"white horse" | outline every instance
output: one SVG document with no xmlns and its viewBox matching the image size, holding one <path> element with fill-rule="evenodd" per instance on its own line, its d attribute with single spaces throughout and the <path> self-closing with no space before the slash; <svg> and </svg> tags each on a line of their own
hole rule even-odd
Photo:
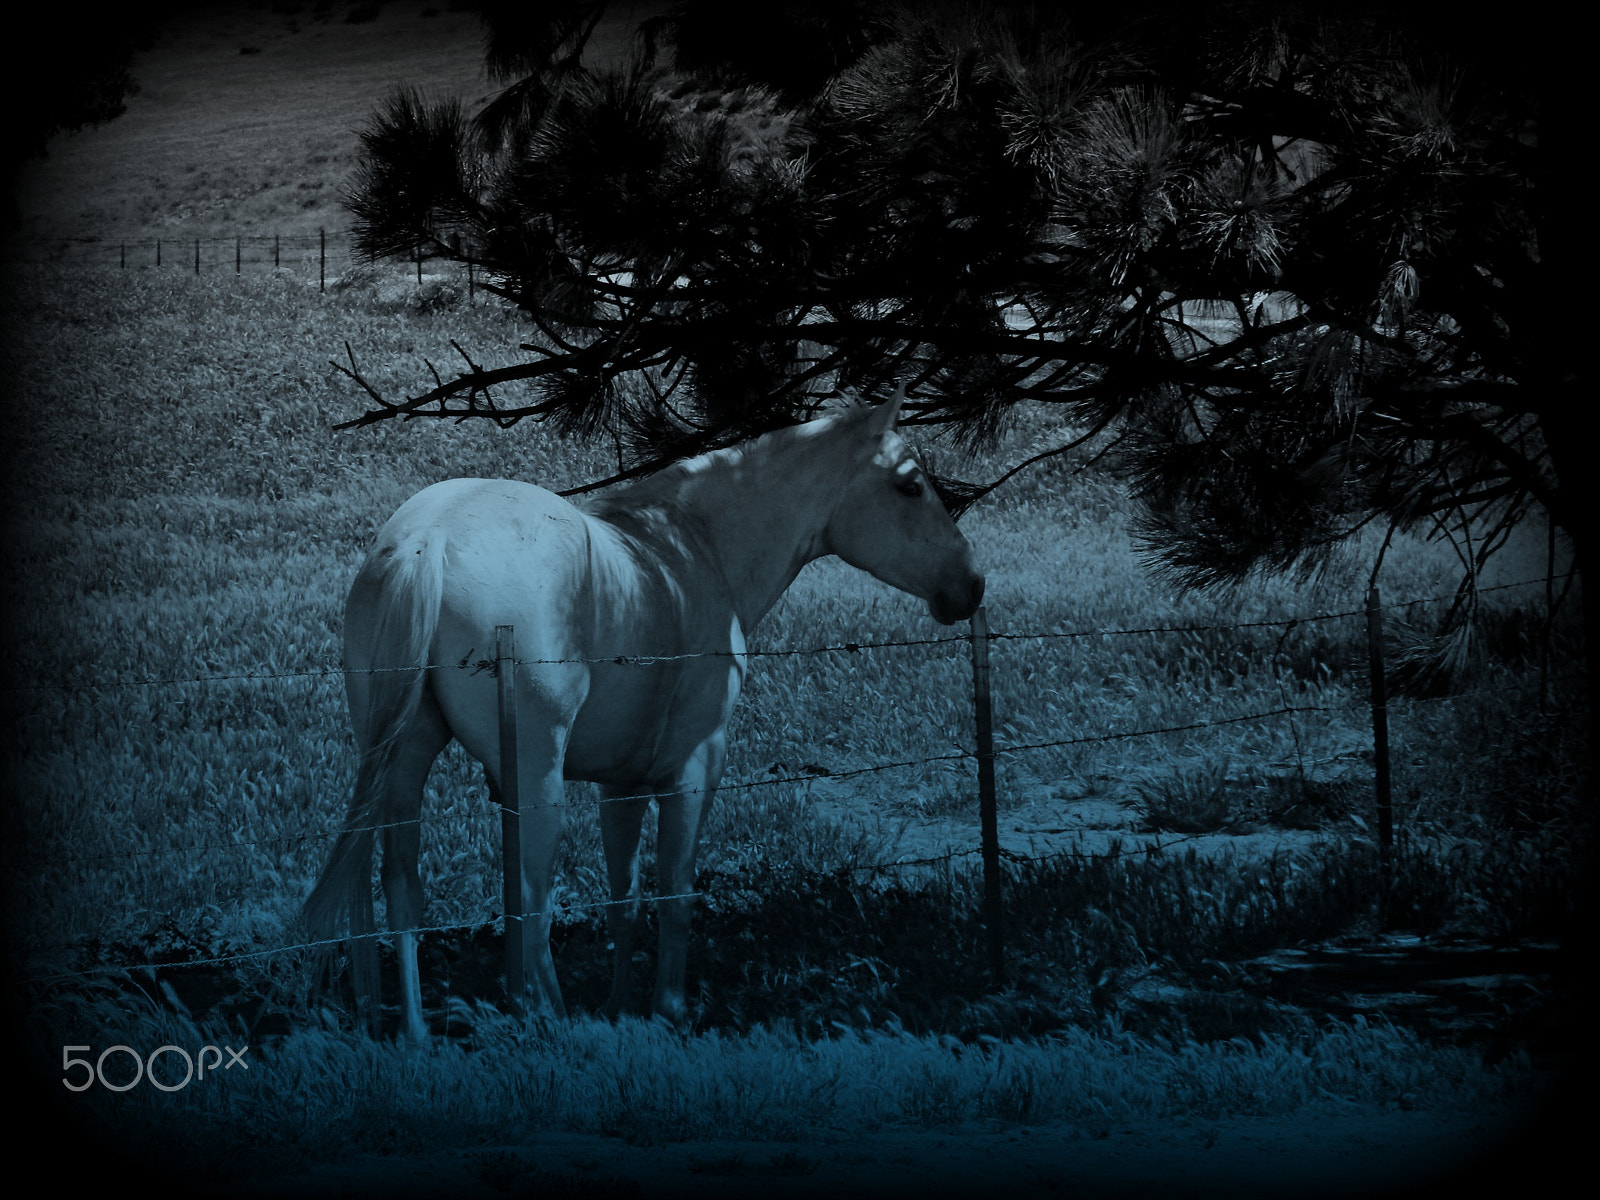
<svg viewBox="0 0 1600 1200">
<path fill-rule="evenodd" d="M 564 779 L 597 782 L 612 906 L 608 923 L 617 954 L 608 1011 L 620 1012 L 630 991 L 630 958 L 640 919 L 638 838 L 650 795 L 659 809 L 658 878 L 662 897 L 691 892 L 699 830 L 724 766 L 726 724 L 746 673 L 745 638 L 807 563 L 830 553 L 927 602 L 933 619 L 948 625 L 973 614 L 985 588 L 973 555 L 894 426 L 904 389 L 882 406 L 844 410 L 685 461 L 582 508 L 526 482 L 461 478 L 432 485 L 406 501 L 384 526 L 351 588 L 345 615 L 346 685 L 361 764 L 347 820 L 303 914 L 314 937 L 336 937 L 348 921 L 356 991 L 366 999 L 377 991 L 370 875 L 375 827 L 381 827 L 388 925 L 397 932 L 404 1033 L 425 1041 L 415 929 L 421 924 L 423 897 L 418 868 L 422 792 L 432 762 L 454 736 L 483 765 L 497 805 L 500 763 L 496 678 L 470 665 L 493 657 L 497 626 L 515 626 L 523 952 L 527 982 L 507 980 L 513 995 L 528 987 L 539 1005 L 564 1014 L 548 940 L 554 864 L 562 827 Z M 679 1025 L 686 1019 L 684 980 L 692 899 L 659 900 L 660 948 L 653 1011 Z M 642 656 L 666 661 L 614 662 Z"/>
</svg>

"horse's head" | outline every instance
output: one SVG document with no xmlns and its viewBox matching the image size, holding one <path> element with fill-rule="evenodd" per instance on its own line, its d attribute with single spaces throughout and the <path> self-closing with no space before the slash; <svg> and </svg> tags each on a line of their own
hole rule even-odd
<svg viewBox="0 0 1600 1200">
<path fill-rule="evenodd" d="M 975 566 L 971 547 L 951 519 L 923 471 L 894 425 L 905 392 L 902 386 L 890 400 L 872 409 L 853 411 L 842 417 L 834 435 L 842 439 L 853 464 L 824 533 L 825 549 L 888 584 L 925 600 L 935 621 L 948 625 L 972 616 L 984 594 L 984 577 Z"/>
</svg>

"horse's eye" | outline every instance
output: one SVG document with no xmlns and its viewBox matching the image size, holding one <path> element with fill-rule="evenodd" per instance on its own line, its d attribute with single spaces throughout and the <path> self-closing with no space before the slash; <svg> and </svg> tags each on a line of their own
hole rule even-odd
<svg viewBox="0 0 1600 1200">
<path fill-rule="evenodd" d="M 897 489 L 901 494 L 910 498 L 917 498 L 923 494 L 923 485 L 917 479 L 907 478 L 896 484 Z"/>
</svg>

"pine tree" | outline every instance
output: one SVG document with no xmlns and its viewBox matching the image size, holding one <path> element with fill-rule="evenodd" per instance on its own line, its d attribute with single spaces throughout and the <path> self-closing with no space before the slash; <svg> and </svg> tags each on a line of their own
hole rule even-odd
<svg viewBox="0 0 1600 1200">
<path fill-rule="evenodd" d="M 835 388 L 908 386 L 908 419 L 981 443 L 1025 403 L 1060 413 L 1061 440 L 1039 458 L 1091 447 L 1124 470 L 1143 504 L 1139 533 L 1169 575 L 1189 587 L 1240 579 L 1257 569 L 1313 571 L 1364 526 L 1472 529 L 1456 622 L 1466 619 L 1481 566 L 1528 513 L 1543 510 L 1584 559 L 1590 540 L 1588 510 L 1575 486 L 1590 373 L 1567 292 L 1577 236 L 1570 113 L 1516 32 L 1344 4 L 1119 5 L 1113 14 L 1000 4 L 930 8 L 864 3 L 778 5 L 761 21 L 728 21 L 724 4 L 700 0 L 645 24 L 633 62 L 601 69 L 582 55 L 605 5 L 490 11 L 488 63 L 506 88 L 477 115 L 402 92 L 372 119 L 354 202 L 361 248 L 375 256 L 415 250 L 473 261 L 538 330 L 523 364 L 465 373 L 397 401 L 378 396 L 353 426 L 407 414 L 543 420 L 622 437 L 637 471 L 799 419 Z M 995 487 L 944 480 L 945 499 L 957 509 Z M 1521 35 L 1549 56 L 1537 24 Z"/>
</svg>

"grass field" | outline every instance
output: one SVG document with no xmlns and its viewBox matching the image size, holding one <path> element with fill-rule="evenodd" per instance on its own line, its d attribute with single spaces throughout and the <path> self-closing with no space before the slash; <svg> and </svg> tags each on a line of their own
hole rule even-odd
<svg viewBox="0 0 1600 1200">
<path fill-rule="evenodd" d="M 349 23 L 349 5 L 308 4 L 202 5 L 163 24 L 152 48 L 136 57 L 132 70 L 141 87 L 117 121 L 55 142 L 47 160 L 29 172 L 20 199 L 26 236 L 44 238 L 95 236 L 110 241 L 165 235 L 172 239 L 262 232 L 300 234 L 347 225 L 338 197 L 357 150 L 356 131 L 368 117 L 373 97 L 397 83 L 416 81 L 474 96 L 486 92 L 476 15 L 444 4 L 387 5 L 379 20 Z"/>
<path fill-rule="evenodd" d="M 815 782 L 729 788 L 707 827 L 693 967 L 705 1035 L 787 1027 L 803 1038 L 890 1036 L 873 1053 L 940 1054 L 940 1037 L 1027 1039 L 1124 1023 L 1167 1044 L 1217 1045 L 1221 1071 L 1262 1071 L 1286 1090 L 1262 1102 L 1292 1108 L 1307 1085 L 1258 1062 L 1267 1035 L 1316 1058 L 1327 1039 L 1372 1039 L 1375 1058 L 1407 1046 L 1407 1060 L 1461 1104 L 1508 1085 L 1443 1045 L 1315 1022 L 1208 984 L 1209 963 L 1376 928 L 1455 936 L 1550 937 L 1564 928 L 1578 832 L 1576 726 L 1564 705 L 1575 634 L 1556 622 L 1549 713 L 1537 710 L 1542 585 L 1487 594 L 1476 673 L 1456 696 L 1395 706 L 1396 775 L 1408 848 L 1386 884 L 1373 850 L 1363 624 L 1350 618 L 1253 629 L 996 642 L 1001 812 L 1067 815 L 1078 805 L 1109 802 L 1146 821 L 1221 806 L 1235 832 L 1297 825 L 1298 850 L 1052 860 L 1010 870 L 1012 984 L 997 994 L 985 988 L 974 858 L 916 872 L 859 870 L 909 855 L 896 830 L 944 813 L 954 831 L 974 829 L 971 759 L 833 780 L 858 768 L 971 750 L 970 673 L 964 643 L 758 659 L 731 734 L 731 783 L 818 773 Z M 354 765 L 337 672 L 342 594 L 376 525 L 412 490 L 449 475 L 508 475 L 566 487 L 608 471 L 606 449 L 568 444 L 535 427 L 502 432 L 419 422 L 338 435 L 328 429 L 358 403 L 325 359 L 348 340 L 379 387 L 403 387 L 456 336 L 488 361 L 516 332 L 496 310 L 419 304 L 412 285 L 381 277 L 323 294 L 295 272 L 240 278 L 32 269 L 8 280 L 7 356 L 14 396 L 37 414 L 14 438 L 7 484 L 10 628 L 6 906 L 31 974 L 267 950 L 286 943 L 349 791 Z M 1057 467 L 1026 476 L 963 519 L 989 577 L 988 608 L 996 631 L 1030 634 L 1283 620 L 1357 608 L 1366 581 L 1360 555 L 1309 588 L 1267 579 L 1222 599 L 1166 595 L 1132 554 L 1117 484 Z M 37 1011 L 46 1028 L 108 1004 L 120 1024 L 261 1019 L 269 979 L 292 988 L 269 1003 L 286 1062 L 310 1072 L 348 1041 L 295 997 L 296 958 L 269 955 L 234 968 L 208 999 L 176 970 L 164 977 L 193 1017 L 127 1008 L 131 975 L 49 989 Z M 478 927 L 497 912 L 498 828 L 473 765 L 452 752 L 430 782 L 423 846 L 430 923 Z M 835 563 L 810 567 L 751 641 L 759 651 L 941 636 L 917 603 Z M 587 789 L 572 786 L 556 954 L 571 1004 L 598 1007 L 608 966 L 594 902 L 604 898 L 597 829 Z M 441 934 L 426 957 L 432 1005 L 480 1050 L 510 1036 L 480 1005 L 494 1002 L 494 938 Z M 1409 541 L 1392 550 L 1383 583 L 1396 600 L 1449 592 L 1449 551 Z M 1246 715 L 1293 705 L 1326 711 L 1022 754 L 1005 747 Z M 984 479 L 1050 434 L 1039 415 L 960 472 Z M 989 1115 L 1012 1084 L 971 1082 L 950 1119 Z M 1489 583 L 1539 577 L 1544 539 L 1533 535 Z M 1148 999 L 1152 971 L 1192 988 L 1180 1003 Z M 1518 1027 L 1537 1041 L 1562 1007 L 1543 1002 Z M 805 1113 L 773 1097 L 773 1129 Z M 897 1092 L 883 1121 L 922 1110 Z M 1063 1114 L 1049 1082 L 1028 1103 Z M 355 1116 L 334 1126 L 361 1145 L 363 1121 Z M 1422 625 L 1437 605 L 1398 610 Z"/>
<path fill-rule="evenodd" d="M 137 54 L 131 68 L 140 90 L 126 99 L 126 114 L 106 125 L 54 140 L 47 159 L 27 168 L 18 198 L 22 237 L 40 242 L 90 237 L 106 242 L 282 234 L 295 236 L 348 227 L 340 195 L 357 156 L 358 136 L 378 98 L 400 84 L 477 101 L 496 90 L 482 66 L 482 35 L 476 13 L 446 0 L 393 0 L 380 4 L 328 0 L 216 3 L 196 4 L 164 22 L 149 49 Z M 598 59 L 624 55 L 632 19 L 661 5 L 622 4 L 598 32 L 590 51 Z M 356 10 L 373 11 L 370 20 L 349 20 Z"/>
<path fill-rule="evenodd" d="M 27 978 L 88 971 L 26 990 L 30 1046 L 52 1082 L 62 1041 L 174 1044 L 248 1036 L 267 1068 L 244 1089 L 89 1096 L 91 1120 L 161 1154 L 180 1145 L 261 1165 L 380 1148 L 515 1137 L 528 1121 L 637 1139 L 698 1138 L 714 1127 L 772 1139 L 810 1128 L 1168 1119 L 1176 1113 L 1285 1114 L 1326 1105 L 1462 1108 L 1499 1104 L 1561 1058 L 1577 994 L 1566 979 L 1543 982 L 1470 1030 L 1358 1020 L 1253 982 L 1263 955 L 1383 937 L 1506 946 L 1567 935 L 1583 884 L 1589 833 L 1574 597 L 1547 618 L 1545 531 L 1530 527 L 1494 564 L 1482 602 L 1466 673 L 1446 693 L 1396 699 L 1391 714 L 1400 847 L 1387 865 L 1375 850 L 1365 631 L 1359 610 L 1378 543 L 1367 540 L 1311 584 L 1260 578 L 1228 595 L 1173 596 L 1136 556 L 1118 481 L 1058 460 L 1022 475 L 962 519 L 989 579 L 1003 845 L 1043 860 L 1008 864 L 1008 984 L 988 985 L 979 895 L 972 720 L 967 645 L 915 602 L 833 561 L 810 566 L 750 640 L 757 651 L 950 637 L 944 644 L 758 657 L 730 732 L 731 762 L 701 847 L 703 901 L 690 951 L 696 1031 L 673 1038 L 640 1022 L 525 1025 L 497 1012 L 499 832 L 475 765 L 452 749 L 436 769 L 426 798 L 422 867 L 432 924 L 423 964 L 441 1051 L 418 1061 L 350 1029 L 338 992 L 308 1000 L 292 927 L 345 805 L 355 770 L 339 672 L 342 597 L 374 531 L 412 491 L 453 475 L 509 476 L 566 488 L 614 470 L 614 451 L 525 425 L 509 431 L 419 421 L 335 434 L 361 397 L 328 363 L 348 344 L 383 391 L 413 390 L 458 339 L 488 368 L 508 360 L 524 330 L 494 307 L 466 304 L 459 279 L 340 269 L 326 294 L 303 268 L 232 274 L 12 265 L 4 284 L 6 593 L 4 883 L 8 940 Z M 56 147 L 24 205 L 30 234 L 221 236 L 243 223 L 290 233 L 332 223 L 356 125 L 392 77 L 479 87 L 464 15 L 395 4 L 364 25 L 251 8 L 234 28 L 196 19 L 157 45 L 126 118 Z M 601 857 L 591 793 L 574 785 L 558 890 L 557 965 L 571 1007 L 594 1012 L 608 987 Z M 1449 544 L 1399 538 L 1382 572 L 1393 650 L 1431 630 L 1456 582 Z M 937 446 L 942 470 L 986 480 L 1060 436 L 1049 412 L 1029 412 L 979 456 Z M 180 964 L 239 953 L 259 956 L 209 969 Z"/>
<path fill-rule="evenodd" d="M 12 545 L 25 590 L 13 606 L 14 678 L 37 686 L 18 717 L 31 753 L 19 778 L 44 820 L 49 856 L 96 857 L 160 831 L 149 851 L 249 839 L 256 846 L 190 860 L 100 861 L 100 884 L 125 895 L 139 879 L 178 912 L 218 898 L 251 898 L 240 935 L 278 932 L 320 863 L 321 842 L 281 841 L 331 829 L 352 776 L 338 670 L 342 594 L 375 527 L 413 490 L 450 475 L 506 475 L 565 487 L 606 472 L 604 452 L 565 444 L 536 428 L 499 431 L 419 422 L 339 435 L 327 428 L 356 404 L 322 356 L 348 339 L 380 387 L 404 387 L 424 356 L 443 359 L 451 336 L 491 350 L 512 332 L 493 310 L 417 313 L 391 285 L 321 297 L 294 276 L 214 281 L 106 272 L 70 281 L 44 274 L 14 278 L 27 344 L 14 389 L 47 415 L 14 448 Z M 1362 623 L 1349 618 L 1281 628 L 996 643 L 995 682 L 1001 747 L 1176 725 L 1303 705 L 1333 711 L 1166 736 L 1002 756 L 1002 804 L 1045 791 L 1070 799 L 1105 792 L 1117 781 L 1192 788 L 1217 775 L 1239 818 L 1260 822 L 1295 780 L 1324 786 L 1362 822 L 1368 773 Z M 1040 470 L 965 519 L 990 580 L 988 607 L 996 631 L 1023 634 L 1281 620 L 1356 609 L 1363 590 L 1359 560 L 1308 589 L 1268 580 L 1223 600 L 1165 596 L 1133 557 L 1114 483 Z M 946 756 L 973 747 L 966 647 L 955 639 L 940 646 L 759 659 L 731 734 L 730 783 Z M 1525 698 L 1497 692 L 1501 676 L 1525 687 L 1543 587 L 1495 593 L 1482 670 L 1475 701 L 1416 705 L 1398 714 L 1399 782 L 1410 822 L 1461 833 L 1475 820 L 1502 820 L 1506 797 L 1484 753 L 1512 753 Z M 756 650 L 937 637 L 916 602 L 834 562 L 812 566 L 753 637 Z M 452 758 L 437 781 L 438 824 L 452 835 L 426 839 L 424 860 L 441 923 L 489 912 L 498 836 L 465 760 Z M 733 792 L 709 833 L 708 868 L 787 829 L 803 843 L 762 849 L 825 870 L 860 841 L 841 834 L 832 853 L 774 811 L 805 808 L 806 785 Z M 937 760 L 850 788 L 853 802 L 889 817 L 970 808 L 973 766 Z M 1391 552 L 1390 597 L 1431 597 L 1450 591 L 1449 555 L 1418 545 Z M 147 918 L 76 907 L 64 882 L 34 930 L 118 936 Z M 602 898 L 592 813 L 579 800 L 565 875 L 571 901 Z M 1538 545 L 1498 562 L 1499 582 L 1540 576 Z M 985 477 L 1042 428 L 961 469 Z M 222 682 L 136 685 L 217 676 Z M 1509 722 L 1486 741 L 1483 722 Z"/>
</svg>

